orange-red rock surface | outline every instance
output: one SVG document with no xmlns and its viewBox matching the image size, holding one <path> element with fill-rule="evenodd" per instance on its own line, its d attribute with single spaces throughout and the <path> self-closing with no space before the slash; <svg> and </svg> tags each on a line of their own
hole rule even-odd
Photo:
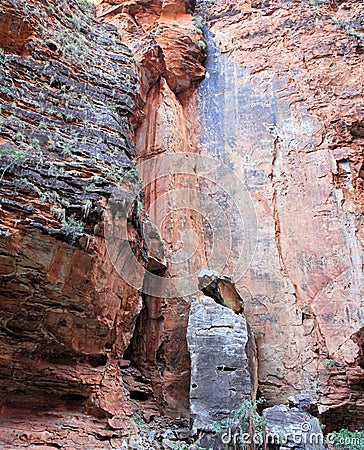
<svg viewBox="0 0 364 450">
<path fill-rule="evenodd" d="M 233 162 L 235 171 L 245 183 L 254 203 L 258 221 L 258 235 L 255 259 L 237 285 L 245 296 L 246 310 L 258 335 L 260 388 L 269 402 L 283 401 L 293 392 L 308 392 L 318 400 L 321 412 L 327 411 L 325 417 L 329 426 L 363 424 L 362 362 L 363 348 L 363 181 L 362 177 L 364 124 L 363 93 L 363 55 L 364 51 L 363 4 L 359 1 L 324 2 L 302 1 L 216 1 L 210 3 L 206 16 L 216 43 L 222 54 L 219 67 L 221 103 L 224 109 L 220 153 Z M 212 127 L 219 120 L 212 114 L 205 119 L 205 127 Z M 202 14 L 208 2 L 199 2 Z"/>
<path fill-rule="evenodd" d="M 107 200 L 116 188 L 125 196 L 134 189 L 139 190 L 135 167 L 131 159 L 135 151 L 127 118 L 134 111 L 137 92 L 135 66 L 130 50 L 118 40 L 115 29 L 96 23 L 92 9 L 73 1 L 51 4 L 47 2 L 6 1 L 1 4 L 1 54 L 0 205 L 0 333 L 1 345 L 0 368 L 0 447 L 13 449 L 33 444 L 69 448 L 111 448 L 122 443 L 120 428 L 135 430 L 119 363 L 133 335 L 134 324 L 142 306 L 142 298 L 137 289 L 128 285 L 114 268 L 106 248 L 103 220 Z M 134 209 L 129 214 L 128 240 L 141 264 L 146 264 L 145 238 L 141 231 L 142 212 Z"/>
<path fill-rule="evenodd" d="M 193 94 L 199 80 L 204 76 L 204 45 L 200 23 L 193 16 L 187 1 L 160 1 L 136 2 L 103 0 L 97 6 L 97 17 L 116 26 L 122 38 L 133 50 L 138 62 L 141 86 L 139 103 L 142 107 L 136 137 L 136 147 L 139 173 L 144 183 L 146 209 L 152 218 L 159 226 L 166 250 L 167 268 L 163 275 L 167 281 L 163 298 L 148 293 L 144 294 L 144 306 L 133 341 L 127 355 L 151 382 L 160 409 L 167 415 L 188 417 L 190 365 L 186 341 L 186 332 L 189 310 L 189 300 L 179 280 L 190 275 L 195 273 L 195 283 L 197 289 L 197 273 L 205 264 L 205 250 L 202 221 L 199 205 L 199 190 L 192 191 L 191 186 L 199 186 L 193 168 L 180 174 L 183 164 L 177 154 L 194 154 L 197 150 L 194 137 L 191 133 L 194 119 L 190 114 L 194 104 Z"/>
<path fill-rule="evenodd" d="M 169 279 L 191 270 L 185 259 L 164 267 L 160 238 L 144 215 L 139 182 L 132 159 L 137 156 L 141 164 L 155 152 L 194 152 L 187 112 L 177 95 L 183 95 L 184 105 L 189 105 L 190 91 L 203 76 L 204 45 L 200 29 L 184 2 L 101 4 L 98 9 L 98 19 L 116 24 L 120 37 L 111 25 L 100 25 L 92 17 L 92 9 L 84 2 L 66 1 L 54 6 L 40 1 L 35 4 L 11 2 L 5 4 L 2 17 L 4 25 L 11 19 L 14 27 L 3 27 L 1 36 L 4 60 L 2 151 L 2 272 L 1 299 L 4 351 L 1 359 L 3 420 L 1 424 L 4 445 L 17 447 L 30 444 L 61 445 L 71 448 L 106 448 L 118 446 L 137 432 L 141 424 L 162 413 L 173 418 L 183 417 L 171 425 L 183 428 L 175 434 L 186 437 L 184 418 L 188 418 L 189 360 L 185 337 L 189 310 L 187 301 L 176 294 L 167 300 L 140 292 L 141 284 L 128 285 L 113 266 L 119 269 L 117 239 L 127 240 L 140 264 Z M 105 242 L 103 221 L 107 202 L 117 187 L 121 188 L 119 202 L 136 194 L 135 203 L 127 218 L 127 236 L 120 236 L 120 230 L 105 229 L 108 247 Z M 173 255 L 176 240 L 181 239 L 180 216 L 171 214 L 163 229 L 167 252 Z M 147 209 L 176 182 L 172 174 L 144 190 Z M 202 228 L 199 217 L 192 212 L 186 215 L 186 227 Z M 134 149 L 133 131 L 128 121 L 140 126 Z M 196 180 L 189 181 L 181 177 L 180 188 Z M 203 251 L 203 235 L 201 243 L 190 242 Z M 29 83 L 33 71 L 37 83 Z M 28 421 L 29 411 L 37 411 Z M 125 44 L 133 50 L 133 59 Z M 135 331 L 134 326 L 142 309 Z"/>
<path fill-rule="evenodd" d="M 362 76 L 364 47 L 363 4 L 359 1 L 269 1 L 97 0 L 96 17 L 86 1 L 4 0 L 0 10 L 0 80 L 1 84 L 0 173 L 0 335 L 3 349 L 0 358 L 0 447 L 11 449 L 36 444 L 40 448 L 118 448 L 133 434 L 141 435 L 136 448 L 160 448 L 160 444 L 143 437 L 147 420 L 159 431 L 168 423 L 157 419 L 161 414 L 171 417 L 176 436 L 184 436 L 189 407 L 190 362 L 186 342 L 191 274 L 216 262 L 209 260 L 210 230 L 204 222 L 200 181 L 193 157 L 198 153 L 224 163 L 237 177 L 223 176 L 227 187 L 245 186 L 240 195 L 250 194 L 257 217 L 257 237 L 240 260 L 231 254 L 221 275 L 234 275 L 237 263 L 249 267 L 236 282 L 258 344 L 259 389 L 270 405 L 287 401 L 287 396 L 306 391 L 317 401 L 323 421 L 331 428 L 362 425 L 364 412 L 363 389 L 363 167 L 364 121 Z M 136 285 L 130 286 L 112 266 L 104 236 L 104 218 L 107 202 L 117 186 L 121 188 L 121 199 L 136 195 L 123 237 L 141 267 L 149 266 L 150 275 Z M 232 213 L 231 226 L 214 245 L 223 259 L 228 255 L 227 237 L 241 243 L 247 230 L 239 227 Z M 197 12 L 204 17 L 214 37 L 207 36 L 208 55 L 206 80 L 204 62 L 207 50 Z M 143 202 L 154 221 L 163 216 L 160 232 L 165 246 L 144 213 Z M 140 181 L 134 168 L 138 164 L 146 195 L 139 195 Z M 192 163 L 180 163 L 179 154 L 186 154 Z M 249 265 L 248 258 L 256 242 L 255 256 Z M 118 248 L 110 248 L 116 259 Z"/>
</svg>

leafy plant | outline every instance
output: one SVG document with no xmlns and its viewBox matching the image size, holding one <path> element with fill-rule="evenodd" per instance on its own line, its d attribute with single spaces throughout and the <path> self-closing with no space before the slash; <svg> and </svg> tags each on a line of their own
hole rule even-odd
<svg viewBox="0 0 364 450">
<path fill-rule="evenodd" d="M 364 447 L 364 431 L 350 431 L 347 429 L 342 429 L 331 433 L 330 438 L 330 443 L 336 448 L 348 449 L 353 450 L 362 450 Z"/>
<path fill-rule="evenodd" d="M 265 332 L 261 330 L 255 329 L 253 331 L 254 336 L 259 337 L 264 336 L 265 334 Z"/>
<path fill-rule="evenodd" d="M 260 398 L 256 400 L 251 400 L 245 399 L 237 410 L 232 410 L 232 415 L 239 421 L 240 427 L 243 432 L 247 431 L 249 427 L 250 420 L 255 431 L 259 432 L 263 432 L 265 423 L 263 418 L 258 414 L 256 410 L 256 405 L 264 403 L 264 398 Z"/>
<path fill-rule="evenodd" d="M 0 182 L 1 182 L 6 172 L 16 165 L 25 162 L 25 153 L 21 150 L 16 149 L 12 147 L 6 147 L 0 147 L 0 166 L 3 170 L 0 176 Z"/>
<path fill-rule="evenodd" d="M 133 420 L 135 424 L 139 427 L 141 427 L 145 426 L 145 420 L 142 412 L 140 411 L 135 411 L 133 414 Z"/>
<path fill-rule="evenodd" d="M 78 3 L 82 9 L 89 13 L 93 12 L 95 8 L 93 3 L 91 1 L 87 0 L 78 0 Z"/>
<path fill-rule="evenodd" d="M 229 427 L 237 427 L 241 438 L 245 433 L 249 432 L 251 427 L 252 427 L 255 432 L 263 435 L 265 424 L 263 417 L 258 414 L 256 406 L 264 402 L 264 398 L 260 398 L 256 400 L 252 400 L 244 399 L 238 409 L 231 411 L 231 415 L 214 424 L 210 430 L 216 434 Z M 240 442 L 244 442 L 243 438 Z"/>
<path fill-rule="evenodd" d="M 63 224 L 65 220 L 65 209 L 59 206 L 52 206 L 50 210 L 51 213 L 57 220 L 62 222 Z"/>
<path fill-rule="evenodd" d="M 336 367 L 340 365 L 333 359 L 328 359 L 330 360 L 327 360 L 325 364 L 325 368 Z"/>
<path fill-rule="evenodd" d="M 84 228 L 84 224 L 80 221 L 76 219 L 75 215 L 71 215 L 68 219 L 64 219 L 62 222 L 62 227 L 64 231 L 68 234 L 72 235 L 80 233 L 82 233 Z"/>
<path fill-rule="evenodd" d="M 196 31 L 200 34 L 202 34 L 203 22 L 202 18 L 200 16 L 196 15 L 194 16 L 194 20 Z"/>
<path fill-rule="evenodd" d="M 67 142 L 66 141 L 63 145 L 62 152 L 62 156 L 67 157 L 72 155 L 72 152 L 73 148 L 71 143 Z"/>
<path fill-rule="evenodd" d="M 353 36 L 359 39 L 359 40 L 363 40 L 364 38 L 364 33 L 358 31 L 353 27 L 353 23 L 349 21 L 339 18 L 332 14 L 325 14 L 321 9 L 320 3 L 315 0 L 309 0 L 309 3 L 312 7 L 315 12 L 321 16 L 324 17 L 328 16 L 338 27 L 345 31 L 348 35 Z"/>
<path fill-rule="evenodd" d="M 204 40 L 200 39 L 198 42 L 199 47 L 203 50 L 205 50 L 207 46 L 206 42 Z"/>
</svg>

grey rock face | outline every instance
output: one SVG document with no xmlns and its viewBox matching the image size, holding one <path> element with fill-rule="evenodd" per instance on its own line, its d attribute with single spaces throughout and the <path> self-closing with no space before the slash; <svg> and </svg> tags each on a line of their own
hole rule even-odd
<svg viewBox="0 0 364 450">
<path fill-rule="evenodd" d="M 201 445 L 220 450 L 223 446 L 220 436 L 211 434 L 211 428 L 225 418 L 229 417 L 232 410 L 238 409 L 244 399 L 254 398 L 256 389 L 256 372 L 249 367 L 255 367 L 254 362 L 256 354 L 254 339 L 249 337 L 249 327 L 244 317 L 235 313 L 230 309 L 218 304 L 207 296 L 192 302 L 187 333 L 187 341 L 191 357 L 191 373 L 190 400 L 192 431 L 192 435 L 202 434 Z"/>
<path fill-rule="evenodd" d="M 281 450 L 288 449 L 322 450 L 327 449 L 319 420 L 315 417 L 303 410 L 295 407 L 291 408 L 285 405 L 277 405 L 263 410 L 263 415 L 265 422 L 267 449 Z"/>
</svg>

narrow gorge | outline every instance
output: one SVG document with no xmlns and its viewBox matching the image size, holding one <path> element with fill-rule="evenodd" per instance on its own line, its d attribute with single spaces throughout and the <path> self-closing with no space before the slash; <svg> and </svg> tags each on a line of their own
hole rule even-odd
<svg viewBox="0 0 364 450">
<path fill-rule="evenodd" d="M 359 0 L 59 0 L 0 0 L 0 332 L 2 347 L 0 358 L 0 448 L 181 450 L 272 449 L 360 449 L 364 447 L 363 181 L 364 177 L 364 106 L 363 101 L 364 3 Z"/>
</svg>

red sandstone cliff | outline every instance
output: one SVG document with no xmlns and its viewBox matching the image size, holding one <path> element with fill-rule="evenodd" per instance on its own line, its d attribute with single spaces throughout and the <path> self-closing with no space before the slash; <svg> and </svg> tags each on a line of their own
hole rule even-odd
<svg viewBox="0 0 364 450">
<path fill-rule="evenodd" d="M 182 439 L 189 412 L 190 361 L 186 343 L 190 291 L 179 280 L 184 277 L 194 286 L 189 276 L 203 267 L 219 265 L 211 256 L 213 230 L 204 216 L 204 188 L 194 156 L 202 153 L 206 163 L 222 161 L 240 181 L 224 173 L 226 186 L 244 186 L 251 197 L 258 224 L 255 255 L 251 262 L 231 256 L 218 271 L 234 275 L 237 265 L 247 266 L 237 285 L 258 344 L 259 389 L 270 405 L 287 401 L 288 395 L 306 391 L 318 402 L 322 420 L 332 428 L 361 425 L 363 414 L 363 311 L 362 248 L 364 112 L 362 108 L 363 10 L 362 2 L 260 1 L 99 0 L 96 14 L 85 1 L 65 1 L 54 4 L 45 1 L 7 0 L 0 6 L 1 176 L 0 330 L 3 350 L 0 361 L 1 446 L 12 449 L 34 444 L 64 448 L 118 448 L 133 434 L 143 435 L 145 419 L 158 430 L 169 424 Z M 125 240 L 142 268 L 148 266 L 152 278 L 140 279 L 130 287 L 117 270 L 118 247 L 107 248 L 104 233 L 105 209 L 116 187 L 122 198 L 135 198 L 127 220 Z M 244 234 L 232 209 L 224 235 L 214 244 L 220 258 L 228 256 L 228 237 L 243 248 Z M 204 17 L 214 36 L 206 39 L 216 58 L 207 60 L 207 76 L 204 83 L 206 48 L 197 12 Z M 160 230 L 164 246 L 145 214 L 143 202 L 153 220 L 164 219 Z M 141 440 L 139 448 L 159 448 L 160 443 Z M 181 163 L 178 154 L 191 155 L 192 164 Z M 219 202 L 227 204 L 236 199 L 230 191 Z M 134 163 L 144 184 L 142 196 Z M 154 275 L 163 288 L 155 289 Z"/>
<path fill-rule="evenodd" d="M 364 43 L 362 2 L 214 1 L 207 8 L 206 18 L 222 55 L 219 67 L 225 112 L 222 122 L 221 152 L 233 162 L 235 171 L 241 176 L 252 198 L 257 215 L 258 231 L 256 253 L 249 268 L 239 282 L 240 292 L 245 293 L 246 311 L 258 336 L 260 389 L 271 404 L 297 391 L 308 392 L 317 399 L 326 424 L 332 427 L 361 425 L 364 405 L 362 388 L 363 370 L 363 181 L 362 177 L 364 122 L 362 73 Z M 217 117 L 204 118 L 206 125 Z"/>
<path fill-rule="evenodd" d="M 1 244 L 0 330 L 2 346 L 0 369 L 1 426 L 0 439 L 2 448 L 24 447 L 32 443 L 70 448 L 104 448 L 123 434 L 115 431 L 125 426 L 125 416 L 128 412 L 119 365 L 123 354 L 129 343 L 142 303 L 141 294 L 125 282 L 112 265 L 105 246 L 103 219 L 107 200 L 115 189 L 125 195 L 139 185 L 132 158 L 135 153 L 132 129 L 127 122 L 135 108 L 137 78 L 131 52 L 118 38 L 114 28 L 96 23 L 92 6 L 74 1 L 51 3 L 46 2 L 6 1 L 1 4 L 1 129 L 0 133 L 1 151 Z M 128 240 L 141 264 L 146 264 L 146 243 L 140 226 L 142 213 L 134 208 L 129 215 Z"/>
</svg>

